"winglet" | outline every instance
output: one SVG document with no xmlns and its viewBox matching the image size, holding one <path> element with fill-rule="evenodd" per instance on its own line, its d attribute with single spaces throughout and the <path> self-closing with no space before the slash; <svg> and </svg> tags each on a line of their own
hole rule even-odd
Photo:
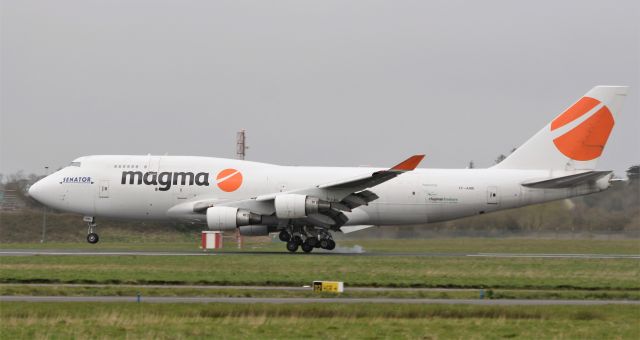
<svg viewBox="0 0 640 340">
<path fill-rule="evenodd" d="M 393 167 L 389 170 L 402 171 L 411 171 L 415 169 L 423 159 L 424 159 L 425 155 L 414 155 Z"/>
</svg>

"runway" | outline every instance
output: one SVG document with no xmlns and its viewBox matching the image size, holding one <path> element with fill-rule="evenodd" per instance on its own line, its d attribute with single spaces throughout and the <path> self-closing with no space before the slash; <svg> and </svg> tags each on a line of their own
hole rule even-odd
<svg viewBox="0 0 640 340">
<path fill-rule="evenodd" d="M 553 300 L 531 299 L 503 299 L 499 300 L 483 299 L 425 299 L 393 298 L 265 298 L 243 297 L 140 297 L 140 303 L 219 303 L 252 304 L 260 303 L 267 304 L 300 304 L 321 303 L 344 304 L 371 303 L 402 304 L 436 304 L 459 305 L 527 305 L 531 306 L 538 305 L 583 305 L 587 306 L 600 305 L 640 305 L 640 301 L 622 300 Z M 128 302 L 133 303 L 137 302 L 137 297 L 113 296 L 0 296 L 0 302 Z"/>
<path fill-rule="evenodd" d="M 167 252 L 159 251 L 120 251 L 77 249 L 70 250 L 54 249 L 37 250 L 29 249 L 0 249 L 0 256 L 227 256 L 250 255 L 288 255 L 295 256 L 296 254 L 302 256 L 379 256 L 383 257 L 396 256 L 443 257 L 481 257 L 504 258 L 565 258 L 588 259 L 640 259 L 640 254 L 579 254 L 539 253 L 446 253 L 424 252 L 362 252 L 358 253 L 350 252 L 321 252 L 305 254 L 301 253 L 291 254 L 287 252 L 245 251 L 240 252 L 230 251 L 220 252 L 186 251 Z"/>
</svg>

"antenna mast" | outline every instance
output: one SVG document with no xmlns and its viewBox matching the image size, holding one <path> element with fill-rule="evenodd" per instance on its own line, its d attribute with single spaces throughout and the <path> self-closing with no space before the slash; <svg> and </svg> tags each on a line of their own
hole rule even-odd
<svg viewBox="0 0 640 340">
<path fill-rule="evenodd" d="M 246 144 L 246 136 L 245 131 L 244 129 L 238 132 L 237 131 L 236 146 L 236 155 L 237 159 L 243 160 L 245 159 L 246 151 L 249 147 Z"/>
<path fill-rule="evenodd" d="M 246 144 L 246 136 L 244 128 L 243 130 L 237 132 L 236 139 L 236 158 L 240 160 L 245 160 L 246 151 L 248 147 Z M 238 249 L 242 249 L 243 243 L 243 238 L 239 231 L 239 228 L 236 228 L 236 241 Z"/>
</svg>

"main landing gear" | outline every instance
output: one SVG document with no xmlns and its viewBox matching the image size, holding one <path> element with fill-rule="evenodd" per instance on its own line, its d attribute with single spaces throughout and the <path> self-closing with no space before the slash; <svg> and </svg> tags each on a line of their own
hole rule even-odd
<svg viewBox="0 0 640 340">
<path fill-rule="evenodd" d="M 88 224 L 87 238 L 87 242 L 91 244 L 95 244 L 99 242 L 99 237 L 97 233 L 95 233 L 95 227 L 96 229 L 97 225 L 95 222 L 95 218 L 92 216 L 85 216 L 83 220 Z"/>
<path fill-rule="evenodd" d="M 306 253 L 310 253 L 315 248 L 320 248 L 328 250 L 333 250 L 336 245 L 330 233 L 325 230 L 318 232 L 306 230 L 305 227 L 298 231 L 294 231 L 293 228 L 288 228 L 281 231 L 279 235 L 279 239 L 284 242 L 286 242 L 286 247 L 289 252 L 296 252 L 300 248 Z"/>
</svg>

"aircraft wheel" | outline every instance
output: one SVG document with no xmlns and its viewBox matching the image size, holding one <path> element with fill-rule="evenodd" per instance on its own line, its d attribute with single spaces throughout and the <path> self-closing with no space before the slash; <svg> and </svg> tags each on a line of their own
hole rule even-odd
<svg viewBox="0 0 640 340">
<path fill-rule="evenodd" d="M 306 243 L 308 243 L 311 247 L 315 247 L 314 248 L 319 246 L 319 240 L 315 237 L 310 237 L 306 239 Z"/>
<path fill-rule="evenodd" d="M 87 242 L 91 244 L 94 244 L 98 242 L 99 241 L 99 237 L 98 234 L 94 233 L 89 233 L 87 236 Z"/>
<path fill-rule="evenodd" d="M 331 250 L 335 249 L 336 245 L 335 241 L 331 240 L 327 240 L 330 241 L 327 243 L 329 243 L 327 248 L 325 249 L 330 250 Z"/>
<path fill-rule="evenodd" d="M 301 247 L 304 252 L 306 253 L 310 253 L 313 249 L 314 247 L 309 244 L 310 243 L 304 242 Z"/>
<path fill-rule="evenodd" d="M 328 249 L 329 243 L 330 240 L 328 239 L 324 239 L 320 240 L 319 244 L 322 249 Z"/>
<path fill-rule="evenodd" d="M 299 236 L 293 236 L 292 239 L 292 241 L 298 243 L 296 244 L 301 245 L 303 242 L 302 238 Z"/>
<path fill-rule="evenodd" d="M 284 230 L 279 233 L 279 239 L 284 242 L 287 242 L 291 240 L 291 235 L 288 231 Z"/>
<path fill-rule="evenodd" d="M 286 247 L 288 251 L 292 252 L 292 253 L 297 251 L 299 244 L 294 240 L 292 240 L 287 242 Z"/>
</svg>

